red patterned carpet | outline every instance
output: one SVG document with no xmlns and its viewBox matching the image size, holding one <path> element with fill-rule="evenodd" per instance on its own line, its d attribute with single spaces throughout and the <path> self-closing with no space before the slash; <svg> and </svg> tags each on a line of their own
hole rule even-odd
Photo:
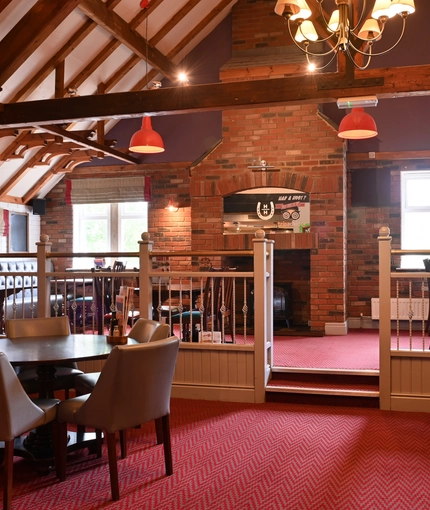
<svg viewBox="0 0 430 510">
<path fill-rule="evenodd" d="M 172 400 L 172 442 L 175 473 L 170 477 L 165 476 L 162 447 L 155 445 L 155 432 L 152 424 L 131 431 L 128 458 L 119 461 L 121 501 L 113 504 L 110 493 L 107 458 L 95 459 L 84 452 L 71 456 L 66 483 L 57 483 L 53 475 L 38 477 L 29 462 L 15 459 L 14 506 L 15 510 L 42 509 L 88 510 L 104 508 L 154 510 L 266 510 L 399 509 L 430 509 L 430 420 L 428 414 L 384 412 L 376 409 L 340 408 L 269 403 L 260 405 L 181 400 Z"/>
<path fill-rule="evenodd" d="M 291 367 L 325 369 L 379 370 L 379 331 L 375 329 L 350 329 L 347 335 L 341 335 L 317 337 L 303 336 L 274 336 L 274 365 L 281 367 Z M 430 346 L 430 337 L 417 330 L 412 332 L 412 338 L 407 330 L 399 331 L 399 338 L 397 338 L 397 332 L 393 329 L 391 343 L 393 349 L 407 349 L 428 350 Z"/>
<path fill-rule="evenodd" d="M 349 331 L 347 335 L 325 336 L 321 337 L 301 336 L 274 336 L 274 366 L 287 367 L 334 369 L 379 370 L 379 330 L 358 329 Z"/>
</svg>

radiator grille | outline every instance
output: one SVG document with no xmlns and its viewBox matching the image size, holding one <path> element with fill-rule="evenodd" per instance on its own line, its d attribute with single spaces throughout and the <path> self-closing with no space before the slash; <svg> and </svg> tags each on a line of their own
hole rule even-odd
<svg viewBox="0 0 430 510">
<path fill-rule="evenodd" d="M 429 307 L 429 299 L 422 300 L 418 298 L 408 299 L 410 298 L 391 298 L 391 320 L 409 320 L 409 311 L 411 310 L 413 314 L 412 320 L 427 320 Z M 371 315 L 372 319 L 379 319 L 379 298 L 371 298 Z M 424 306 L 424 317 L 422 317 L 423 311 L 423 304 Z M 399 315 L 397 317 L 397 310 Z"/>
</svg>

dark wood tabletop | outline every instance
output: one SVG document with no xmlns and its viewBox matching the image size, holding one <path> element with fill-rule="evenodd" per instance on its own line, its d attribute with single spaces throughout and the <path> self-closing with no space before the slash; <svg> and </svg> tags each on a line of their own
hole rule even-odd
<svg viewBox="0 0 430 510">
<path fill-rule="evenodd" d="M 0 338 L 0 351 L 5 353 L 11 364 L 17 364 L 21 365 L 30 364 L 47 365 L 57 363 L 63 361 L 83 361 L 103 359 L 107 358 L 114 346 L 108 343 L 105 335 L 77 334 L 71 334 L 63 336 L 46 336 L 10 339 L 6 337 Z M 129 338 L 127 344 L 135 344 L 139 342 Z"/>
</svg>

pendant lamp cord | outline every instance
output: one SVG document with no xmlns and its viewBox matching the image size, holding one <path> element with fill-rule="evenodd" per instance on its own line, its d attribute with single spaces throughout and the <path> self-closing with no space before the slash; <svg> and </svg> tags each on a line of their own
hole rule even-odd
<svg viewBox="0 0 430 510">
<path fill-rule="evenodd" d="M 146 62 L 146 84 L 147 90 L 149 89 L 148 76 L 148 60 L 149 56 L 148 55 L 149 51 L 148 34 L 148 22 L 149 14 L 147 14 L 146 19 Z"/>
</svg>

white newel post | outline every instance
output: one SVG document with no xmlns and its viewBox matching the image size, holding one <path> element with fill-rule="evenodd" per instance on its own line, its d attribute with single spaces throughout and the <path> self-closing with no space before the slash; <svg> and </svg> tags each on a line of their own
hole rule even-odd
<svg viewBox="0 0 430 510">
<path fill-rule="evenodd" d="M 270 375 L 273 352 L 273 249 L 274 241 L 265 239 L 263 230 L 258 230 L 255 234 L 257 239 L 253 239 L 254 261 L 254 324 L 255 346 L 255 402 L 260 403 L 265 402 L 265 391 L 266 383 Z"/>
<path fill-rule="evenodd" d="M 152 280 L 149 274 L 152 269 L 152 260 L 150 256 L 153 247 L 153 243 L 150 239 L 149 233 L 146 232 L 141 234 L 141 240 L 139 242 L 139 257 L 140 261 L 139 266 L 139 303 L 140 317 L 145 318 L 152 319 L 153 315 L 152 296 Z"/>
<path fill-rule="evenodd" d="M 391 242 L 390 229 L 387 227 L 381 227 L 378 238 L 379 246 L 379 335 L 380 349 L 379 353 L 380 359 L 380 376 L 379 380 L 380 404 L 380 409 L 388 410 L 391 409 L 391 309 Z"/>
<path fill-rule="evenodd" d="M 37 296 L 38 310 L 37 317 L 50 317 L 51 313 L 50 306 L 50 278 L 45 275 L 50 269 L 50 263 L 47 255 L 51 250 L 52 243 L 48 241 L 50 236 L 43 234 L 40 237 L 40 242 L 36 242 L 37 250 Z"/>
</svg>

